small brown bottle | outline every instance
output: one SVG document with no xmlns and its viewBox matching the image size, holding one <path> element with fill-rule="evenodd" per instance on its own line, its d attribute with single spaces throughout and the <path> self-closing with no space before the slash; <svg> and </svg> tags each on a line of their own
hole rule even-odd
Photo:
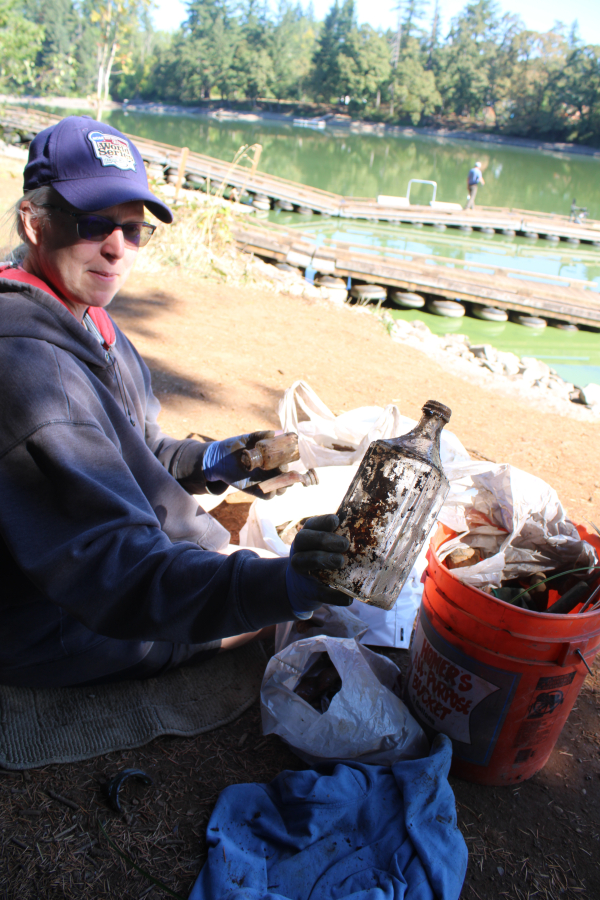
<svg viewBox="0 0 600 900">
<path fill-rule="evenodd" d="M 428 401 L 423 407 L 422 419 L 411 432 L 396 438 L 376 440 L 370 445 L 337 513 L 340 523 L 335 532 L 349 538 L 350 546 L 345 565 L 337 571 L 319 573 L 319 578 L 328 585 L 366 603 L 386 609 L 392 608 L 435 521 L 449 490 L 449 483 L 443 471 L 440 458 L 440 437 L 442 428 L 450 419 L 451 409 L 436 401 Z"/>
<path fill-rule="evenodd" d="M 300 459 L 298 443 L 298 436 L 294 431 L 270 438 L 257 441 L 254 448 L 244 450 L 241 455 L 241 462 L 249 471 L 259 467 L 264 470 L 271 470 Z"/>
</svg>

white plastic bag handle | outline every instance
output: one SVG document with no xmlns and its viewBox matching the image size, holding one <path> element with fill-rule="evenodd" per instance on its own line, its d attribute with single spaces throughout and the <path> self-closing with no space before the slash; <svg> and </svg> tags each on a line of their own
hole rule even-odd
<svg viewBox="0 0 600 900">
<path fill-rule="evenodd" d="M 300 407 L 311 420 L 317 417 L 329 421 L 334 421 L 336 417 L 307 383 L 301 380 L 297 380 L 287 389 L 279 403 L 278 412 L 283 430 L 298 432 L 298 415 L 297 408 Z"/>
</svg>

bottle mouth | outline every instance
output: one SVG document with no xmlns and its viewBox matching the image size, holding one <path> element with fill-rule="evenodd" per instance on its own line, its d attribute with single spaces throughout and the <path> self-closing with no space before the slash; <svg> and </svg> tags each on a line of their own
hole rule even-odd
<svg viewBox="0 0 600 900">
<path fill-rule="evenodd" d="M 450 420 L 452 413 L 450 408 L 438 401 L 434 400 L 429 400 L 423 405 L 422 409 L 424 413 L 438 416 L 443 419 L 446 424 Z"/>
</svg>

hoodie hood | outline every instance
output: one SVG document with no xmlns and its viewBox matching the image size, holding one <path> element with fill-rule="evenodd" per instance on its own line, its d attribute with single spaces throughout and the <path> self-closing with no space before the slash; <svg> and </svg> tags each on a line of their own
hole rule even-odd
<svg viewBox="0 0 600 900">
<path fill-rule="evenodd" d="M 89 314 L 104 339 L 104 346 L 80 324 L 68 308 L 45 283 L 20 269 L 3 268 L 0 272 L 0 337 L 22 337 L 44 341 L 72 354 L 86 364 L 106 368 L 111 364 L 108 348 L 114 345 L 116 336 L 114 326 L 105 310 L 90 310 Z"/>
</svg>

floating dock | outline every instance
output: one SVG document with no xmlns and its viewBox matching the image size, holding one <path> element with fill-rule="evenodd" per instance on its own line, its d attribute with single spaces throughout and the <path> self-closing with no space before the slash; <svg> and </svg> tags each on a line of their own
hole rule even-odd
<svg viewBox="0 0 600 900">
<path fill-rule="evenodd" d="M 522 314 L 600 329 L 600 296 L 597 283 L 559 276 L 550 276 L 509 268 L 389 248 L 385 252 L 362 245 L 319 238 L 286 227 L 245 223 L 233 224 L 234 237 L 239 247 L 272 262 L 285 262 L 298 268 L 351 279 L 354 284 L 366 283 L 474 304 L 491 306 Z M 186 164 L 186 176 L 189 181 L 203 184 L 206 190 L 225 184 L 272 202 L 283 201 L 308 211 L 337 217 L 427 225 L 438 229 L 451 228 L 466 232 L 474 230 L 524 234 L 549 240 L 591 244 L 600 247 L 600 222 L 590 221 L 578 225 L 565 216 L 481 207 L 468 213 L 455 204 L 434 203 L 428 207 L 412 205 L 404 198 L 381 197 L 377 200 L 345 197 L 251 170 L 248 166 L 234 165 L 190 151 Z M 162 168 L 165 174 L 176 172 L 182 155 L 181 148 L 129 135 L 149 165 Z M 0 123 L 29 136 L 57 121 L 62 117 L 6 106 L 0 113 Z"/>
<path fill-rule="evenodd" d="M 261 226 L 245 222 L 233 225 L 234 236 L 239 249 L 251 252 L 264 259 L 343 278 L 350 278 L 353 284 L 367 283 L 437 297 L 443 297 L 464 303 L 491 306 L 515 313 L 542 317 L 551 321 L 564 322 L 600 329 L 600 296 L 595 282 L 534 274 L 518 270 L 387 248 L 385 253 L 368 249 L 363 245 L 319 239 L 318 245 L 311 235 L 277 226 Z"/>
<path fill-rule="evenodd" d="M 377 222 L 399 223 L 430 227 L 437 230 L 453 229 L 466 233 L 474 232 L 516 234 L 534 240 L 539 238 L 554 242 L 564 241 L 572 245 L 583 243 L 600 248 L 600 222 L 587 219 L 579 224 L 568 216 L 541 213 L 524 210 L 479 206 L 473 211 L 463 210 L 459 204 L 432 201 L 429 205 L 412 205 L 406 197 L 355 198 L 347 197 L 260 172 L 243 165 L 234 165 L 199 153 L 189 152 L 185 169 L 189 182 L 212 189 L 225 184 L 251 196 L 259 195 L 273 206 L 282 202 L 306 213 Z M 61 116 L 43 113 L 27 108 L 8 106 L 0 110 L 0 122 L 5 128 L 12 128 L 20 134 L 32 134 L 60 120 Z M 129 134 L 147 163 L 162 167 L 166 171 L 177 168 L 182 154 L 181 148 Z"/>
</svg>

